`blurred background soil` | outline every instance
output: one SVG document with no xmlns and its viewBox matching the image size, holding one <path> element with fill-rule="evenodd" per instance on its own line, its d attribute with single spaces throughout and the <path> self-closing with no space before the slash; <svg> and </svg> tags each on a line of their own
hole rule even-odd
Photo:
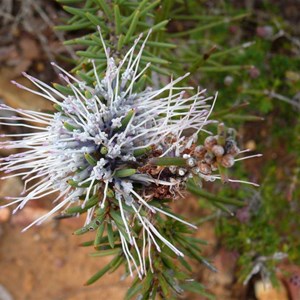
<svg viewBox="0 0 300 300">
<path fill-rule="evenodd" d="M 122 299 L 129 285 L 129 281 L 124 282 L 120 280 L 122 273 L 121 269 L 113 274 L 109 274 L 102 280 L 91 286 L 87 287 L 83 286 L 85 280 L 95 273 L 105 264 L 109 262 L 109 257 L 102 259 L 88 257 L 89 249 L 83 249 L 78 247 L 79 242 L 84 240 L 71 234 L 72 231 L 79 227 L 83 220 L 68 224 L 61 222 L 61 224 L 51 222 L 38 228 L 34 228 L 25 233 L 21 233 L 22 225 L 15 220 L 12 224 L 7 224 L 1 227 L 0 268 L 1 268 L 0 279 L 0 300 L 7 300 L 11 299 L 30 300 L 49 299 L 62 300 L 115 299 Z M 15 218 L 20 221 L 21 215 L 28 213 L 32 216 L 46 211 L 42 209 L 37 209 L 33 214 L 32 211 L 25 211 Z M 4 289 L 9 296 L 4 296 Z"/>
<path fill-rule="evenodd" d="M 92 258 L 88 256 L 92 249 L 80 248 L 79 243 L 88 239 L 88 235 L 84 237 L 73 236 L 72 232 L 82 226 L 84 220 L 80 219 L 57 221 L 51 220 L 43 225 L 21 233 L 22 228 L 29 224 L 38 217 L 46 213 L 51 206 L 51 199 L 47 198 L 29 205 L 21 212 L 10 218 L 11 210 L 7 208 L 0 210 L 0 300 L 70 300 L 101 299 L 122 299 L 130 285 L 130 280 L 121 280 L 123 270 L 119 270 L 112 274 L 108 274 L 104 279 L 89 287 L 84 287 L 84 282 L 108 262 L 111 257 L 101 258 Z M 58 17 L 63 15 L 61 7 L 53 1 L 5 1 L 0 1 L 0 102 L 4 102 L 13 107 L 36 110 L 47 110 L 53 108 L 49 102 L 17 88 L 9 81 L 13 79 L 28 86 L 28 82 L 20 74 L 25 71 L 47 82 L 57 80 L 57 76 L 49 63 L 62 54 L 72 57 L 74 53 L 62 45 L 63 33 L 53 33 L 52 28 Z M 18 179 L 13 178 L 0 181 L 0 198 L 7 196 L 18 196 L 22 189 L 22 182 Z M 9 151 L 1 150 L 0 156 L 9 155 Z M 5 128 L 0 128 L 2 134 Z"/>
</svg>

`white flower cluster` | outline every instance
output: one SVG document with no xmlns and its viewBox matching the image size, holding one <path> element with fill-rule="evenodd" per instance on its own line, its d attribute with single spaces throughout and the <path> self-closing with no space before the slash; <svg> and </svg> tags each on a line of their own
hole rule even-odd
<svg viewBox="0 0 300 300">
<path fill-rule="evenodd" d="M 146 186 L 150 185 L 171 187 L 179 183 L 173 178 L 154 178 L 148 174 L 138 174 L 137 169 L 145 163 L 145 153 L 154 147 L 161 147 L 161 158 L 171 153 L 173 157 L 181 157 L 184 150 L 194 143 L 199 132 L 206 123 L 213 107 L 206 102 L 216 98 L 205 98 L 203 90 L 190 97 L 186 91 L 191 87 L 180 88 L 176 86 L 186 75 L 170 82 L 157 91 L 150 88 L 140 92 L 136 91 L 135 85 L 148 68 L 149 63 L 141 72 L 139 64 L 147 38 L 141 43 L 139 52 L 135 53 L 136 45 L 141 42 L 139 37 L 121 61 L 117 65 L 106 46 L 100 33 L 107 60 L 107 69 L 102 79 L 98 76 L 96 64 L 92 61 L 95 79 L 94 85 L 90 85 L 77 79 L 55 64 L 62 72 L 61 76 L 72 90 L 71 94 L 67 96 L 39 80 L 28 75 L 24 74 L 40 91 L 33 90 L 15 83 L 18 86 L 53 102 L 56 108 L 56 113 L 46 113 L 12 108 L 2 104 L 0 110 L 14 112 L 17 116 L 2 117 L 1 125 L 28 127 L 29 132 L 5 136 L 14 138 L 0 144 L 1 148 L 12 149 L 20 148 L 22 152 L 1 159 L 1 170 L 8 174 L 2 178 L 21 176 L 25 183 L 23 195 L 12 200 L 8 205 L 18 204 L 14 211 L 22 208 L 29 201 L 41 198 L 50 194 L 59 194 L 54 201 L 56 205 L 51 211 L 28 226 L 24 230 L 43 221 L 57 211 L 67 208 L 78 201 L 83 208 L 92 196 L 101 193 L 98 207 L 103 209 L 107 200 L 109 191 L 114 191 L 114 198 L 118 201 L 122 218 L 128 236 L 127 242 L 121 230 L 119 233 L 124 253 L 131 271 L 131 260 L 140 276 L 146 273 L 145 252 L 146 243 L 149 248 L 149 258 L 151 266 L 150 248 L 152 242 L 159 252 L 158 238 L 178 255 L 184 255 L 161 235 L 148 218 L 140 214 L 141 206 L 151 213 L 159 212 L 178 220 L 178 218 L 154 206 L 149 205 L 144 197 L 134 187 L 136 182 Z M 129 220 L 133 217 L 122 209 L 124 205 L 130 206 L 143 227 L 143 250 L 139 249 L 133 235 Z M 128 248 L 128 240 L 138 253 L 138 263 L 132 256 Z M 87 225 L 94 218 L 95 206 L 87 210 Z M 192 131 L 192 135 L 188 137 L 183 134 L 187 130 Z M 165 142 L 173 136 L 172 142 Z M 185 224 L 192 225 L 180 219 Z"/>
</svg>

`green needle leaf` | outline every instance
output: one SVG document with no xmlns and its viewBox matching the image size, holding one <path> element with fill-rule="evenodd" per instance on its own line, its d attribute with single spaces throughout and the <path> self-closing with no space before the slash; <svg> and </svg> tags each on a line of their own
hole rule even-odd
<svg viewBox="0 0 300 300">
<path fill-rule="evenodd" d="M 61 106 L 57 104 L 55 104 L 53 105 L 54 109 L 55 109 L 60 112 L 64 111 L 63 110 Z"/>
<path fill-rule="evenodd" d="M 86 285 L 90 285 L 94 283 L 94 282 L 98 280 L 106 273 L 110 270 L 112 266 L 112 262 L 120 257 L 118 256 L 116 256 L 112 261 L 111 263 L 110 263 L 103 268 L 92 276 L 85 284 Z"/>
<path fill-rule="evenodd" d="M 100 245 L 101 240 L 104 232 L 105 226 L 105 222 L 102 221 L 102 224 L 98 227 L 94 242 L 94 246 L 95 248 Z"/>
<path fill-rule="evenodd" d="M 121 32 L 121 17 L 119 7 L 118 5 L 114 5 L 114 11 L 115 21 L 116 35 L 119 35 Z"/>
<path fill-rule="evenodd" d="M 133 117 L 134 117 L 135 111 L 134 109 L 131 109 L 127 114 L 121 121 L 121 125 L 118 129 L 117 127 L 117 130 L 125 130 L 127 126 Z"/>
<path fill-rule="evenodd" d="M 106 215 L 103 213 L 104 214 L 92 220 L 90 223 L 83 227 L 75 231 L 73 234 L 77 235 L 81 235 L 89 231 L 92 231 L 98 228 L 102 223 Z"/>
<path fill-rule="evenodd" d="M 102 23 L 96 16 L 91 14 L 92 13 L 87 12 L 86 14 L 85 12 L 85 16 L 91 21 L 93 25 L 97 26 L 102 24 Z"/>
<path fill-rule="evenodd" d="M 92 197 L 86 202 L 86 204 L 84 208 L 80 207 L 82 206 L 77 206 L 71 207 L 65 210 L 66 213 L 69 214 L 82 213 L 86 211 L 90 208 L 96 205 L 99 201 L 98 196 L 96 195 Z"/>
<path fill-rule="evenodd" d="M 53 83 L 54 88 L 60 92 L 65 95 L 72 95 L 73 93 L 72 89 L 69 87 L 65 86 L 55 83 Z"/>
<path fill-rule="evenodd" d="M 124 42 L 122 43 L 127 44 L 132 37 L 136 28 L 138 20 L 140 16 L 140 11 L 138 10 L 136 10 L 134 14 L 134 16 L 131 23 L 129 28 L 125 36 L 124 41 Z"/>
<path fill-rule="evenodd" d="M 64 122 L 63 126 L 69 131 L 79 130 L 80 128 L 77 127 L 73 125 L 68 123 L 69 122 Z"/>
<path fill-rule="evenodd" d="M 160 285 L 161 288 L 164 295 L 165 299 L 170 299 L 171 294 L 170 293 L 170 287 L 168 283 L 165 279 L 161 273 L 158 277 L 158 278 Z"/>
<path fill-rule="evenodd" d="M 91 181 L 87 182 L 83 184 L 79 184 L 81 183 L 72 179 L 69 179 L 67 182 L 69 185 L 74 187 L 81 188 L 85 187 L 86 188 L 90 186 L 91 185 Z M 97 183 L 96 181 L 95 184 Z"/>
<path fill-rule="evenodd" d="M 64 4 L 74 4 L 83 2 L 83 0 L 55 0 L 59 3 Z"/>
<path fill-rule="evenodd" d="M 107 17 L 111 20 L 113 19 L 112 14 L 112 12 L 109 6 L 106 2 L 108 1 L 105 0 L 93 0 L 93 2 L 97 3 L 103 10 Z"/>
<path fill-rule="evenodd" d="M 55 30 L 72 31 L 78 30 L 82 29 L 87 28 L 91 25 L 90 21 L 85 21 L 87 22 L 76 23 L 69 25 L 63 25 L 55 26 L 54 28 Z"/>
<path fill-rule="evenodd" d="M 107 232 L 109 243 L 112 249 L 113 247 L 114 249 L 114 246 L 115 240 L 113 231 L 111 223 L 107 223 Z"/>
<path fill-rule="evenodd" d="M 95 257 L 100 257 L 112 255 L 121 254 L 122 250 L 119 248 L 115 248 L 117 249 L 102 250 L 98 252 L 90 254 L 90 256 Z"/>
<path fill-rule="evenodd" d="M 157 158 L 154 158 L 150 160 L 150 164 L 152 165 L 161 166 L 186 166 L 186 160 L 182 158 L 176 157 L 161 157 Z"/>
<path fill-rule="evenodd" d="M 244 202 L 226 197 L 220 196 L 215 195 L 201 189 L 200 189 L 196 186 L 189 180 L 187 183 L 187 190 L 188 190 L 192 193 L 202 197 L 213 202 L 220 202 L 226 204 L 238 206 L 244 206 L 245 204 Z"/>
<path fill-rule="evenodd" d="M 135 150 L 134 149 L 133 155 L 136 157 L 142 156 L 142 155 L 146 154 L 152 150 L 152 147 L 150 146 L 148 147 L 143 148 Z"/>
<path fill-rule="evenodd" d="M 135 169 L 119 169 L 121 170 L 116 170 L 114 174 L 114 176 L 119 178 L 128 177 L 135 174 L 137 170 Z"/>
<path fill-rule="evenodd" d="M 206 292 L 205 291 L 205 287 L 201 284 L 195 281 L 191 281 L 193 282 L 188 282 L 184 284 L 181 284 L 181 288 L 182 288 L 187 291 L 199 294 L 203 296 L 208 299 L 212 299 L 210 300 L 216 299 L 215 296 L 212 295 Z"/>
<path fill-rule="evenodd" d="M 97 164 L 97 160 L 92 157 L 89 153 L 85 153 L 84 156 L 87 162 L 92 166 L 96 166 Z"/>
</svg>

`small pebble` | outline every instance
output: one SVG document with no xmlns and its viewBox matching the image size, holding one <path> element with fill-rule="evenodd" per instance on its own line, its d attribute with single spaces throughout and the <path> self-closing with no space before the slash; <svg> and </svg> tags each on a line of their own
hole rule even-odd
<svg viewBox="0 0 300 300">
<path fill-rule="evenodd" d="M 13 297 L 12 296 L 3 285 L 0 284 L 0 300 L 13 300 Z"/>
<path fill-rule="evenodd" d="M 257 281 L 255 284 L 255 295 L 258 300 L 287 300 L 289 299 L 287 291 L 284 285 L 280 282 L 279 281 L 279 286 L 275 287 L 271 285 L 271 283 L 261 281 Z"/>
<path fill-rule="evenodd" d="M 250 150 L 252 151 L 256 150 L 257 146 L 256 147 L 256 142 L 254 140 L 250 140 L 246 142 L 245 147 L 245 148 Z"/>
<path fill-rule="evenodd" d="M 228 75 L 228 77 L 227 75 L 224 79 L 224 84 L 227 86 L 229 86 L 233 83 L 234 79 L 233 77 Z"/>
<path fill-rule="evenodd" d="M 257 79 L 255 78 L 259 77 L 260 73 L 260 70 L 257 68 L 255 67 L 251 67 L 253 68 L 250 68 L 248 72 L 250 77 L 253 79 Z"/>
<path fill-rule="evenodd" d="M 265 25 L 267 26 L 260 26 L 256 28 L 256 32 L 257 36 L 258 36 L 264 39 L 268 39 L 267 40 L 272 38 L 274 34 L 274 30 L 272 26 L 271 26 Z"/>
<path fill-rule="evenodd" d="M 5 223 L 9 221 L 11 214 L 10 209 L 7 207 L 1 209 L 0 207 L 0 224 L 3 223 Z"/>
<path fill-rule="evenodd" d="M 247 224 L 250 220 L 251 215 L 250 214 L 249 206 L 244 206 L 246 207 L 241 208 L 236 211 L 236 218 L 242 223 Z"/>
<path fill-rule="evenodd" d="M 296 274 L 294 274 L 289 280 L 291 284 L 292 284 L 297 287 L 300 287 L 300 276 L 299 276 Z"/>
<path fill-rule="evenodd" d="M 62 268 L 65 264 L 65 260 L 64 260 L 60 258 L 56 258 L 54 262 L 54 265 L 58 268 Z"/>
</svg>

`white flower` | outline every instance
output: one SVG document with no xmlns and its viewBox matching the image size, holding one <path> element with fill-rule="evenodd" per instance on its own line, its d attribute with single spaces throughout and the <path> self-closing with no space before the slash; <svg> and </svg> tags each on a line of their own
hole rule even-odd
<svg viewBox="0 0 300 300">
<path fill-rule="evenodd" d="M 147 37 L 136 54 L 135 49 L 141 38 L 137 39 L 120 63 L 116 64 L 115 60 L 111 57 L 100 34 L 107 59 L 107 68 L 104 77 L 100 77 L 94 62 L 92 61 L 96 81 L 94 85 L 82 82 L 53 63 L 62 72 L 61 76 L 72 90 L 72 94 L 67 96 L 32 76 L 24 74 L 40 91 L 32 90 L 15 82 L 20 87 L 45 98 L 55 104 L 56 113 L 48 113 L 16 109 L 1 104 L 1 110 L 17 113 L 18 117 L 3 117 L 0 124 L 27 128 L 29 132 L 11 135 L 15 139 L 0 143 L 2 148 L 11 149 L 23 149 L 21 153 L 11 155 L 1 159 L 1 170 L 8 174 L 2 178 L 21 176 L 25 182 L 24 195 L 13 199 L 10 204 L 18 204 L 14 212 L 23 207 L 28 202 L 50 194 L 59 194 L 54 201 L 56 205 L 51 211 L 28 226 L 24 230 L 43 221 L 56 212 L 79 202 L 84 207 L 90 198 L 101 191 L 102 197 L 99 201 L 100 208 L 104 207 L 108 197 L 108 191 L 112 190 L 119 205 L 122 218 L 130 243 L 138 253 L 138 263 L 131 255 L 123 232 L 119 231 L 122 246 L 131 271 L 131 261 L 140 276 L 146 273 L 145 254 L 145 244 L 149 247 L 149 258 L 151 266 L 150 248 L 153 243 L 158 251 L 162 251 L 155 240 L 159 239 L 178 255 L 184 255 L 161 235 L 149 219 L 140 213 L 141 206 L 151 214 L 159 212 L 194 227 L 194 226 L 154 206 L 150 205 L 142 193 L 146 194 L 148 187 L 169 186 L 171 194 L 181 182 L 175 175 L 161 177 L 139 172 L 138 168 L 147 163 L 147 156 L 140 155 L 139 151 L 146 153 L 150 149 L 161 149 L 160 157 L 168 156 L 181 157 L 184 150 L 190 148 L 197 138 L 198 133 L 206 125 L 216 97 L 205 98 L 203 89 L 190 96 L 187 92 L 191 87 L 180 88 L 176 85 L 189 74 L 174 80 L 159 89 L 148 88 L 137 93 L 135 85 L 148 68 L 149 64 L 140 72 L 139 63 Z M 138 247 L 129 221 L 133 216 L 139 220 L 143 227 L 143 250 Z M 87 210 L 86 225 L 92 220 L 95 206 Z M 123 209 L 124 205 L 131 206 L 134 213 L 130 214 Z M 186 156 L 192 168 L 196 164 L 192 157 Z M 126 176 L 120 174 L 132 169 L 136 171 Z M 186 169 L 181 169 L 178 176 L 186 176 Z M 185 130 L 192 132 L 192 136 L 185 136 Z M 213 100 L 212 107 L 207 104 L 208 100 Z M 136 183 L 143 184 L 136 191 Z"/>
</svg>

